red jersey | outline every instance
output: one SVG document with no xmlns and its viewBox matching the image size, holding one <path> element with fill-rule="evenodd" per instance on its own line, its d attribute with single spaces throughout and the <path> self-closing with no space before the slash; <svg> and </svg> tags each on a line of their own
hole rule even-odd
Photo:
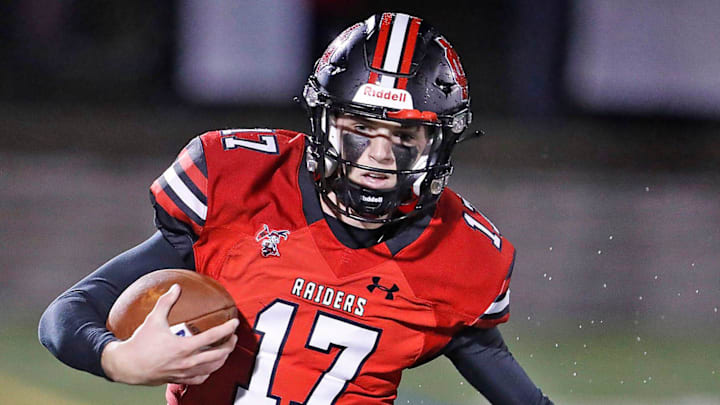
<svg viewBox="0 0 720 405">
<path fill-rule="evenodd" d="M 386 241 L 365 249 L 351 249 L 338 241 L 324 218 L 311 178 L 304 165 L 305 141 L 302 133 L 280 130 L 253 130 L 212 131 L 193 139 L 170 168 L 151 186 L 158 226 L 173 244 L 191 239 L 197 271 L 219 280 L 233 296 L 238 308 L 254 330 L 254 336 L 245 336 L 223 366 L 203 384 L 194 386 L 169 386 L 167 398 L 170 404 L 288 405 L 293 404 L 392 404 L 403 370 L 435 357 L 457 332 L 469 326 L 491 327 L 508 319 L 509 284 L 514 258 L 514 248 L 480 212 L 454 192 L 446 188 L 432 214 L 418 220 Z"/>
</svg>

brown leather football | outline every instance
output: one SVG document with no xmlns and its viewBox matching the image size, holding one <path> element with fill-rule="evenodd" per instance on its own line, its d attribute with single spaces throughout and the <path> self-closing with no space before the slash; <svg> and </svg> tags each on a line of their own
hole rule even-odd
<svg viewBox="0 0 720 405">
<path fill-rule="evenodd" d="M 123 291 L 111 308 L 106 324 L 107 328 L 118 338 L 124 340 L 128 339 L 143 322 L 161 295 L 168 291 L 173 284 L 179 284 L 181 288 L 180 296 L 169 312 L 168 321 L 172 332 L 180 336 L 194 335 L 220 324 L 239 315 L 232 297 L 218 281 L 191 270 L 177 269 L 165 269 L 151 272 L 138 279 Z"/>
</svg>

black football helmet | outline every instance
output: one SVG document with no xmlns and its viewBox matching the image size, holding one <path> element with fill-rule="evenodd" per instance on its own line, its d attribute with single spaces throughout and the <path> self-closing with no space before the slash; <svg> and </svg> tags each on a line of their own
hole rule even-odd
<svg viewBox="0 0 720 405">
<path fill-rule="evenodd" d="M 447 40 L 434 28 L 419 18 L 399 13 L 384 13 L 375 15 L 346 29 L 329 46 L 315 64 L 314 70 L 304 87 L 303 100 L 309 112 L 312 131 L 306 156 L 309 171 L 314 174 L 316 187 L 321 197 L 336 212 L 364 222 L 387 223 L 405 219 L 435 204 L 445 187 L 452 172 L 450 157 L 454 145 L 463 139 L 463 134 L 472 118 L 467 80 L 458 55 Z M 427 145 L 394 170 L 379 169 L 359 164 L 344 150 L 343 131 L 334 125 L 336 118 L 343 115 L 396 122 L 404 126 L 426 126 Z M 394 187 L 385 189 L 368 188 L 349 180 L 348 174 L 353 168 L 394 175 L 397 180 Z M 335 194 L 338 204 L 328 196 L 331 192 Z"/>
</svg>

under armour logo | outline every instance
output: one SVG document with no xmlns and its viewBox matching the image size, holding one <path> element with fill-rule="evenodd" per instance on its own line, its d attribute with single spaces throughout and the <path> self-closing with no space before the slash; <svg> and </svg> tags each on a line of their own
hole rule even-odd
<svg viewBox="0 0 720 405">
<path fill-rule="evenodd" d="M 280 253 L 278 249 L 278 245 L 282 239 L 287 240 L 290 232 L 287 230 L 270 230 L 267 225 L 263 225 L 263 227 L 255 237 L 256 241 L 261 243 L 261 253 L 263 257 L 274 256 L 280 256 Z"/>
<path fill-rule="evenodd" d="M 382 291 L 387 292 L 385 298 L 389 300 L 393 300 L 395 292 L 399 291 L 399 287 L 393 283 L 392 287 L 388 288 L 379 284 L 381 277 L 376 276 L 372 278 L 373 284 L 368 285 L 367 288 L 372 293 L 376 288 Z"/>
</svg>

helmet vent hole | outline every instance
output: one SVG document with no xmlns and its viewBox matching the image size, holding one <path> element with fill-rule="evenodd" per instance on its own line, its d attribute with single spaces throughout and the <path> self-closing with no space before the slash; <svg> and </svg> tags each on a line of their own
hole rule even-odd
<svg viewBox="0 0 720 405">
<path fill-rule="evenodd" d="M 451 92 L 453 87 L 455 83 L 445 81 L 440 78 L 437 78 L 434 84 L 437 87 L 446 95 L 447 95 Z"/>
</svg>

